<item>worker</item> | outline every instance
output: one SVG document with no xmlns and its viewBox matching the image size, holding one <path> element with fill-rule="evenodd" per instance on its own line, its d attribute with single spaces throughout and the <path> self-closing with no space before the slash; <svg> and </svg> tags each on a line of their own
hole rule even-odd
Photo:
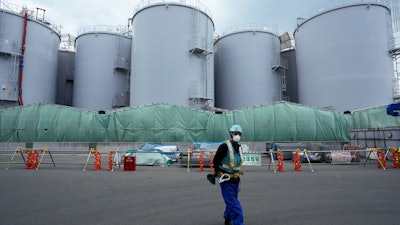
<svg viewBox="0 0 400 225">
<path fill-rule="evenodd" d="M 230 135 L 230 139 L 221 144 L 218 149 L 215 155 L 213 160 L 215 176 L 219 177 L 218 181 L 220 185 L 222 196 L 226 205 L 224 215 L 225 225 L 243 225 L 243 214 L 241 205 L 238 199 L 238 195 L 240 183 L 240 177 L 243 173 L 241 171 L 241 166 L 243 162 L 243 158 L 241 149 L 241 145 L 239 144 L 242 134 L 242 128 L 238 125 L 233 125 L 229 131 Z"/>
</svg>

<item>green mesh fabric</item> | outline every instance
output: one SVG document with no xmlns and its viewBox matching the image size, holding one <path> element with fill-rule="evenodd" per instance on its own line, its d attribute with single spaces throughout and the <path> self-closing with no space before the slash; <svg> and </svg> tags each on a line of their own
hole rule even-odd
<svg viewBox="0 0 400 225">
<path fill-rule="evenodd" d="M 209 142 L 225 140 L 228 136 L 228 129 L 234 124 L 239 124 L 243 129 L 243 141 L 254 142 L 266 141 L 270 142 L 291 141 L 336 141 L 345 142 L 349 141 L 349 129 L 355 129 L 389 127 L 400 127 L 400 117 L 394 117 L 386 114 L 386 106 L 356 111 L 351 114 L 345 114 L 287 102 L 276 102 L 269 104 L 233 111 L 223 114 L 217 114 L 207 111 L 198 110 L 167 104 L 156 104 L 112 110 L 105 114 L 68 107 L 48 104 L 36 104 L 20 107 L 10 108 L 0 111 L 0 142 L 7 142 L 185 142 L 204 141 Z"/>
</svg>

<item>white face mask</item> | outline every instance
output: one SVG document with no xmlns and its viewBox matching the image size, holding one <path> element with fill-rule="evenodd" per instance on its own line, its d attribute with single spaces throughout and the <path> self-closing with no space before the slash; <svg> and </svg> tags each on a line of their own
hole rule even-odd
<svg viewBox="0 0 400 225">
<path fill-rule="evenodd" d="M 232 138 L 233 141 L 235 142 L 239 142 L 241 138 L 241 136 L 239 135 L 234 135 Z"/>
</svg>

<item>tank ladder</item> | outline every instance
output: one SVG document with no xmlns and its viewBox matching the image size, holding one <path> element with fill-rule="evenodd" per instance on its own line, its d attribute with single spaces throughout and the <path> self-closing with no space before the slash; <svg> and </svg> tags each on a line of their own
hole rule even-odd
<svg viewBox="0 0 400 225">
<path fill-rule="evenodd" d="M 11 56 L 10 73 L 10 81 L 15 82 L 17 82 L 18 72 L 19 74 L 19 69 L 20 59 L 18 55 L 12 54 Z"/>
<path fill-rule="evenodd" d="M 400 101 L 400 73 L 399 69 L 400 63 L 400 5 L 398 1 L 399 0 L 388 0 L 388 4 L 390 8 L 391 12 L 391 24 L 390 24 L 393 31 L 393 39 L 390 44 L 391 48 L 389 52 L 392 56 L 394 67 L 395 77 L 393 81 L 392 92 L 393 96 L 393 100 L 396 102 Z"/>
<path fill-rule="evenodd" d="M 128 105 L 129 105 L 130 82 L 130 67 L 129 63 L 125 57 L 124 57 L 122 52 L 123 48 L 123 42 L 124 34 L 125 30 L 121 27 L 120 26 L 116 39 L 116 53 L 114 61 L 114 72 L 118 74 L 120 76 L 124 76 L 125 80 L 124 82 L 124 86 L 122 90 L 114 96 L 112 101 L 113 108 L 117 108 L 124 107 Z M 129 24 L 127 30 L 129 33 Z"/>
<path fill-rule="evenodd" d="M 280 76 L 280 84 L 281 88 L 279 95 L 279 97 L 280 99 L 283 93 L 283 92 L 287 90 L 286 73 L 287 68 L 288 70 L 288 64 L 287 60 L 284 59 L 280 57 L 279 56 L 278 60 L 275 59 L 272 65 L 272 69 L 274 73 L 276 71 Z"/>
<path fill-rule="evenodd" d="M 281 50 L 280 43 L 281 45 L 280 41 L 278 46 L 274 39 L 271 39 L 271 43 L 274 48 L 274 52 L 275 58 L 274 56 L 271 63 L 272 65 L 272 71 L 277 73 L 280 77 L 280 90 L 277 91 L 276 95 L 277 95 L 275 100 L 282 100 L 283 92 L 287 91 L 286 72 L 288 68 L 288 64 L 287 60 L 286 60 L 281 57 L 280 56 Z"/>
<path fill-rule="evenodd" d="M 191 39 L 189 41 L 189 50 L 191 54 L 201 54 L 205 55 L 212 54 L 213 52 L 213 46 L 212 44 L 208 44 L 208 23 L 206 18 L 204 21 L 204 27 L 203 27 L 202 27 L 203 22 L 202 18 L 202 14 L 199 10 L 195 9 L 192 10 L 193 14 L 192 24 L 193 32 L 192 30 L 193 35 Z M 203 28 L 205 29 L 205 37 L 200 36 L 202 29 Z"/>
<path fill-rule="evenodd" d="M 392 23 L 393 31 L 395 32 L 399 32 L 400 30 L 400 6 L 398 0 L 389 0 L 389 5 L 391 12 L 392 19 Z"/>
<path fill-rule="evenodd" d="M 209 42 L 208 38 L 209 34 L 209 27 L 207 19 L 203 20 L 202 14 L 197 8 L 192 10 L 193 15 L 192 20 L 192 32 L 193 36 L 189 41 L 189 51 L 191 56 L 194 55 L 203 60 L 203 64 L 202 73 L 203 75 L 201 84 L 195 81 L 193 81 L 191 86 L 189 90 L 189 95 L 190 105 L 195 108 L 205 108 L 213 99 L 210 98 L 210 95 L 213 91 L 210 84 L 214 82 L 214 78 L 211 65 L 212 60 L 213 48 L 213 41 Z M 204 37 L 202 33 L 203 28 L 205 32 Z"/>
</svg>

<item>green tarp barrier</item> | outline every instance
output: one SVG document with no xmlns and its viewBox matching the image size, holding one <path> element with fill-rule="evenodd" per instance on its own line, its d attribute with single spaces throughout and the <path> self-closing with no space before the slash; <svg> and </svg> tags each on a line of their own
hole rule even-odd
<svg viewBox="0 0 400 225">
<path fill-rule="evenodd" d="M 276 102 L 269 104 L 233 111 L 223 114 L 217 114 L 207 111 L 198 110 L 167 104 L 155 104 L 138 107 L 130 107 L 108 111 L 104 114 L 64 106 L 47 104 L 36 104 L 20 107 L 4 109 L 0 112 L 0 142 L 161 142 L 193 142 L 197 141 L 214 142 L 225 140 L 228 136 L 228 128 L 235 123 L 241 125 L 244 131 L 243 141 L 251 142 L 316 141 L 324 141 L 345 142 L 349 141 L 348 130 L 355 129 L 390 127 L 400 127 L 400 117 L 394 117 L 386 114 L 386 106 L 382 106 L 364 110 L 356 111 L 351 114 L 345 114 L 288 102 Z"/>
</svg>

